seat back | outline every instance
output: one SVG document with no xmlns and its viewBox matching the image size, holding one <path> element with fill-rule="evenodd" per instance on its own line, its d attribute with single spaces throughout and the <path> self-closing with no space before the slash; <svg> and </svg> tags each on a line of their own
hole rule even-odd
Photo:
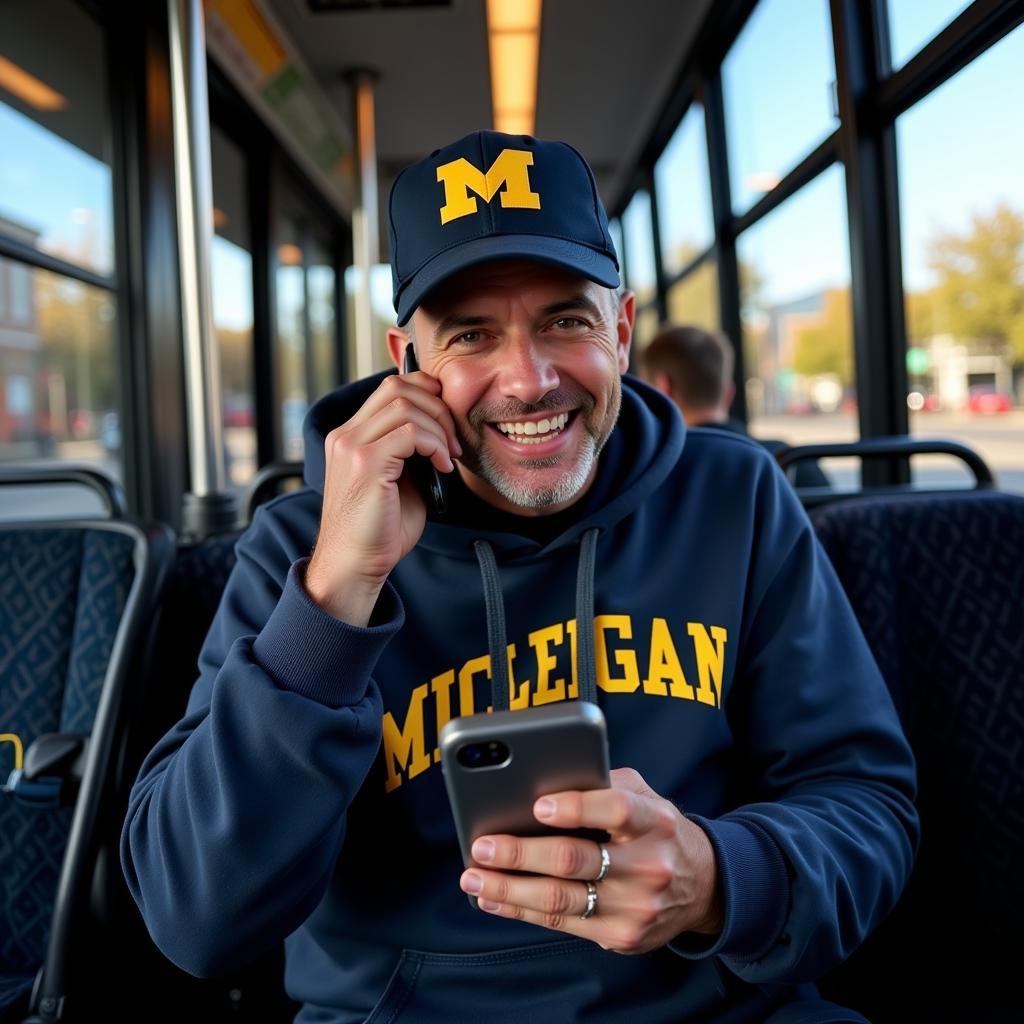
<svg viewBox="0 0 1024 1024">
<path fill-rule="evenodd" d="M 855 1005 L 873 1020 L 1023 1020 L 1024 999 L 1015 973 L 1024 949 L 1024 727 L 1024 497 L 980 490 L 955 494 L 854 499 L 813 510 L 811 520 L 836 569 L 888 685 L 917 760 L 922 838 L 917 864 L 900 905 L 857 954 L 823 986 L 831 997 Z"/>
<path fill-rule="evenodd" d="M 183 716 L 196 675 L 198 656 L 236 559 L 234 550 L 239 531 L 212 536 L 197 544 L 180 546 L 164 592 L 148 681 L 135 717 L 128 771 L 133 776 L 154 744 Z M 229 1019 L 244 1024 L 292 1020 L 299 1008 L 283 991 L 283 948 L 224 978 L 195 979 L 170 963 L 150 940 L 136 906 L 125 890 L 119 925 L 119 959 L 125 976 L 118 995 L 126 1006 L 148 1005 L 147 1020 L 177 1022 L 183 1019 L 216 1020 Z M 153 991 L 160 993 L 159 1006 L 151 1006 Z"/>
<path fill-rule="evenodd" d="M 4 524 L 0 532 L 0 780 L 8 785 L 0 797 L 0 833 L 7 838 L 0 857 L 0 1008 L 22 1003 L 42 965 L 47 964 L 41 988 L 58 1000 L 64 999 L 68 946 L 76 912 L 89 886 L 96 825 L 109 772 L 115 732 L 132 662 L 149 620 L 162 575 L 173 550 L 173 538 L 167 529 L 120 521 L 86 520 Z M 44 738 L 59 733 L 72 756 L 54 759 Z"/>
</svg>

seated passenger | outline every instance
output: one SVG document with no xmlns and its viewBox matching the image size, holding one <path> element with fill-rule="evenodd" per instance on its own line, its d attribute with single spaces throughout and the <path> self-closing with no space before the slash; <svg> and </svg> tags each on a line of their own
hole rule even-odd
<svg viewBox="0 0 1024 1024">
<path fill-rule="evenodd" d="M 569 145 L 480 131 L 434 152 L 398 176 L 389 205 L 397 325 L 387 335 L 396 366 L 411 339 L 422 370 L 361 380 L 326 395 L 306 418 L 306 489 L 280 497 L 257 511 L 203 650 L 187 713 L 147 757 L 133 790 L 121 841 L 124 872 L 153 937 L 169 958 L 196 975 L 223 972 L 285 942 L 287 991 L 304 1004 L 297 1021 L 523 1022 L 862 1021 L 860 1015 L 823 1003 L 811 982 L 848 955 L 896 902 L 910 870 L 917 838 L 913 761 L 883 681 L 803 510 L 768 453 L 744 437 L 687 429 L 665 396 L 622 373 L 627 366 L 636 303 L 619 289 L 618 262 L 590 168 Z M 504 703 L 491 675 L 506 664 L 513 709 L 579 698 L 600 703 L 609 725 L 612 788 L 544 796 L 533 807 L 539 822 L 608 831 L 611 839 L 483 837 L 473 845 L 474 867 L 464 871 L 438 759 L 438 731 L 448 719 Z M 451 487 L 447 514 L 430 511 L 406 460 L 426 456 Z M 488 627 L 504 613 L 508 646 Z"/>
<path fill-rule="evenodd" d="M 745 426 L 728 415 L 736 392 L 733 380 L 734 350 L 729 340 L 722 334 L 691 325 L 679 326 L 664 326 L 642 353 L 643 375 L 660 391 L 669 396 L 679 408 L 689 426 L 704 426 L 746 434 Z M 804 461 L 794 464 L 793 484 L 799 487 L 828 487 L 831 483 L 815 461 Z M 780 440 L 757 439 L 773 453 L 786 445 Z"/>
</svg>

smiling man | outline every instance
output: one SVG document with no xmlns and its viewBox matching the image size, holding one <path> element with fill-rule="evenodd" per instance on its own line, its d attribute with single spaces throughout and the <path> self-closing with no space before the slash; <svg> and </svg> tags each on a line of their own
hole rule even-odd
<svg viewBox="0 0 1024 1024">
<path fill-rule="evenodd" d="M 591 170 L 567 145 L 479 131 L 434 153 L 399 176 L 389 201 L 397 323 L 387 339 L 397 367 L 411 341 L 421 369 L 363 380 L 325 396 L 307 418 L 306 489 L 265 505 L 238 547 L 239 561 L 205 645 L 187 714 L 148 757 L 133 791 L 121 849 L 127 879 L 155 940 L 170 958 L 195 974 L 222 972 L 285 940 L 288 992 L 303 1004 L 299 1021 L 520 1022 L 524 1021 L 862 1021 L 857 1014 L 821 1001 L 810 981 L 848 955 L 899 897 L 917 842 L 913 763 L 883 683 L 805 515 L 767 452 L 741 436 L 687 431 L 668 399 L 626 375 L 635 301 L 619 291 L 618 263 Z M 608 832 L 607 844 L 580 838 L 481 837 L 464 871 L 440 773 L 438 734 L 451 717 L 566 700 L 598 702 L 607 720 L 613 765 L 610 789 L 548 794 L 533 807 L 539 822 Z M 426 459 L 448 481 L 449 509 L 428 511 L 414 459 Z"/>
</svg>

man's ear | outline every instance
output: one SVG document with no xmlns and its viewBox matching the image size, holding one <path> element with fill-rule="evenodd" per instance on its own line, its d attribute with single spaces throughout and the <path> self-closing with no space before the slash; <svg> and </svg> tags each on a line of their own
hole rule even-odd
<svg viewBox="0 0 1024 1024">
<path fill-rule="evenodd" d="M 654 373 L 651 383 L 655 389 L 672 399 L 673 391 L 671 378 L 665 371 L 659 370 Z"/>
<path fill-rule="evenodd" d="M 722 398 L 720 402 L 720 411 L 727 417 L 734 400 L 736 392 L 736 388 L 734 383 L 730 382 L 724 390 Z"/>
<path fill-rule="evenodd" d="M 387 332 L 387 339 L 388 349 L 392 359 L 399 372 L 402 372 L 404 354 L 406 346 L 410 339 L 408 333 L 401 328 L 395 326 L 389 328 Z"/>
<path fill-rule="evenodd" d="M 626 373 L 629 367 L 629 355 L 635 318 L 635 294 L 627 289 L 621 296 L 619 302 L 618 317 L 616 326 L 618 345 L 618 362 L 620 373 Z"/>
</svg>

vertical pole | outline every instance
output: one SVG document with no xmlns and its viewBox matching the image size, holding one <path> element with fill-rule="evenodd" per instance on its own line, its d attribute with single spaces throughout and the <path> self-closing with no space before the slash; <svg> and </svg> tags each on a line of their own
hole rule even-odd
<svg viewBox="0 0 1024 1024">
<path fill-rule="evenodd" d="M 885 4 L 880 0 L 830 0 L 836 67 L 840 121 L 839 146 L 845 168 L 850 240 L 851 289 L 858 408 L 861 438 L 908 433 L 905 333 L 894 125 L 882 121 L 874 107 L 881 68 L 889 56 L 879 46 L 887 37 Z M 907 460 L 882 462 L 865 459 L 862 469 L 863 486 L 876 486 L 908 482 Z"/>
<path fill-rule="evenodd" d="M 379 260 L 379 223 L 375 129 L 374 89 L 376 76 L 372 71 L 361 69 L 349 73 L 354 90 L 356 131 L 360 174 L 359 202 L 353 216 L 354 253 L 358 279 L 357 292 L 355 299 L 355 321 L 356 329 L 354 370 L 356 379 L 372 374 L 376 368 L 374 344 L 374 324 L 370 279 L 372 268 Z"/>
<path fill-rule="evenodd" d="M 212 218 L 212 184 L 205 37 L 201 0 L 168 0 L 171 87 L 178 237 L 191 491 L 183 497 L 183 530 L 199 538 L 231 525 L 234 517 L 233 500 L 226 492 L 226 476 L 224 460 L 219 355 L 214 343 L 211 284 Z"/>
</svg>

